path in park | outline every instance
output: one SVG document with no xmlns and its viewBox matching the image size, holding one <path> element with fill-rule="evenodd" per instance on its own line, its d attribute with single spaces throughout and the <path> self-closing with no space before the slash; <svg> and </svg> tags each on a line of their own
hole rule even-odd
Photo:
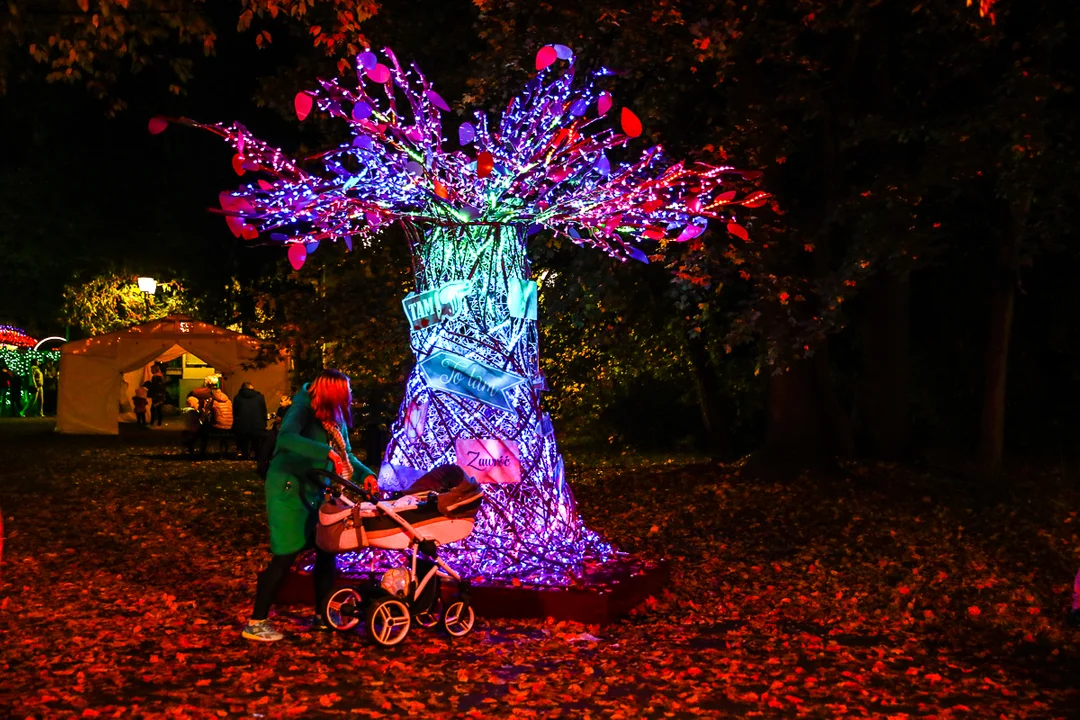
<svg viewBox="0 0 1080 720">
<path fill-rule="evenodd" d="M 573 462 L 570 475 L 588 523 L 631 551 L 673 560 L 672 588 L 620 623 L 598 628 L 546 622 L 483 621 L 474 635 L 456 642 L 421 630 L 390 651 L 373 648 L 361 637 L 305 633 L 301 608 L 281 618 L 288 639 L 273 646 L 253 645 L 238 636 L 250 604 L 255 573 L 267 559 L 260 483 L 248 466 L 231 460 L 188 461 L 172 448 L 168 432 L 125 433 L 119 438 L 74 438 L 55 435 L 46 421 L 0 420 L 0 500 L 6 533 L 0 587 L 0 717 L 398 717 L 663 717 L 1076 717 L 1080 633 L 1064 629 L 1060 619 L 1080 556 L 1080 493 L 1075 474 L 1027 469 L 1014 479 L 1014 494 L 997 503 L 976 503 L 968 486 L 955 478 L 893 467 L 850 466 L 843 477 L 805 477 L 789 483 L 751 481 L 731 467 L 637 461 L 615 465 Z"/>
</svg>

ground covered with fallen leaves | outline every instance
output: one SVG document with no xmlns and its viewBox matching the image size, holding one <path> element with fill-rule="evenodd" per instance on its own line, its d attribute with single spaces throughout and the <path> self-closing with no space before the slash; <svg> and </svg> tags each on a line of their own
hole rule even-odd
<svg viewBox="0 0 1080 720">
<path fill-rule="evenodd" d="M 738 468 L 683 461 L 570 459 L 580 509 L 589 524 L 629 551 L 672 561 L 672 587 L 620 622 L 603 627 L 482 619 L 475 634 L 459 641 L 418 629 L 400 647 L 377 650 L 360 635 L 309 634 L 303 608 L 282 610 L 283 642 L 253 645 L 238 635 L 251 603 L 255 574 L 268 559 L 260 482 L 248 464 L 228 460 L 188 461 L 154 431 L 112 439 L 55 436 L 44 421 L 0 421 L 0 499 L 6 535 L 0 578 L 0 717 L 622 717 L 1077 717 L 1080 712 L 1080 634 L 1061 622 L 1080 555 L 1080 484 L 1075 467 L 1025 468 L 992 497 L 957 476 L 909 467 L 861 466 L 784 481 L 753 480 Z"/>
</svg>

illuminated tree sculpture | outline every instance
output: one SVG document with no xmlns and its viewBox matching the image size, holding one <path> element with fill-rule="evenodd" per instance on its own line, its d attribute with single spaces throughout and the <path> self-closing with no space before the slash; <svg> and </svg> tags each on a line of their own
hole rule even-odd
<svg viewBox="0 0 1080 720">
<path fill-rule="evenodd" d="M 234 235 L 251 240 L 262 234 L 287 245 L 290 261 L 298 270 L 320 242 L 370 243 L 393 222 L 404 226 L 412 254 L 416 290 L 403 300 L 416 360 L 386 454 L 379 482 L 395 490 L 436 465 L 457 462 L 488 483 L 486 505 L 473 534 L 448 554 L 468 574 L 566 585 L 581 571 L 585 558 L 609 555 L 612 549 L 578 519 L 549 416 L 540 403 L 545 384 L 539 365 L 535 283 L 532 278 L 526 240 L 539 230 L 557 234 L 620 259 L 649 260 L 638 245 L 641 241 L 689 241 L 702 233 L 709 218 L 721 220 L 732 234 L 747 240 L 732 211 L 734 206 L 759 207 L 766 199 L 760 191 L 740 199 L 722 183 L 741 173 L 729 168 L 664 162 L 659 146 L 648 149 L 633 161 L 617 164 L 607 154 L 642 133 L 639 119 L 625 107 L 617 117 L 622 132 L 605 126 L 613 106 L 612 95 L 596 87 L 604 68 L 575 85 L 574 56 L 568 47 L 554 44 L 537 53 L 537 75 L 493 124 L 482 112 L 456 129 L 460 150 L 444 149 L 442 115 L 450 109 L 415 66 L 405 71 L 389 49 L 382 60 L 369 50 L 357 56 L 358 87 L 348 90 L 336 80 L 321 80 L 319 89 L 298 94 L 294 102 L 301 121 L 314 107 L 349 124 L 353 140 L 299 163 L 251 135 L 242 125 L 183 123 L 212 130 L 235 147 L 234 169 L 261 173 L 257 182 L 221 196 L 222 211 Z M 161 132 L 166 120 L 154 118 L 150 131 Z"/>
</svg>

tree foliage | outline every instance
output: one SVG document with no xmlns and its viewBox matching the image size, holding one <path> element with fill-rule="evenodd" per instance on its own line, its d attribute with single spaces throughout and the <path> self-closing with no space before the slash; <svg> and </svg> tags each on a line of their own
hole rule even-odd
<svg viewBox="0 0 1080 720">
<path fill-rule="evenodd" d="M 198 309 L 197 301 L 187 295 L 183 287 L 176 281 L 158 282 L 155 294 L 149 297 L 139 289 L 134 276 L 114 272 L 99 275 L 85 282 L 75 282 L 65 287 L 61 322 L 79 329 L 87 335 L 106 333 L 126 327 L 175 314 L 191 314 Z"/>
</svg>

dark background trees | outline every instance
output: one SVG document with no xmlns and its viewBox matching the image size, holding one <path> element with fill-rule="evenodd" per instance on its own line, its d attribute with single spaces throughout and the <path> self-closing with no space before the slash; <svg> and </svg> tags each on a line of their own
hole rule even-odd
<svg viewBox="0 0 1080 720">
<path fill-rule="evenodd" d="M 531 71 L 535 50 L 551 41 L 571 44 L 583 64 L 616 69 L 611 91 L 644 119 L 648 138 L 673 155 L 760 169 L 774 203 L 746 217 L 748 244 L 715 231 L 688 245 L 656 248 L 651 265 L 631 267 L 604 262 L 543 236 L 536 238 L 551 405 L 586 439 L 667 450 L 690 447 L 723 459 L 753 451 L 764 466 L 796 466 L 855 455 L 894 459 L 929 453 L 976 457 L 982 475 L 996 476 L 1005 450 L 1069 448 L 1076 432 L 1078 342 L 1074 324 L 1076 153 L 1076 61 L 1065 40 L 1077 27 L 1077 9 L 1040 3 L 997 2 L 994 25 L 959 0 L 919 4 L 852 2 L 767 3 L 583 0 L 574 3 L 464 2 L 322 2 L 243 0 L 168 16 L 164 3 L 107 2 L 124 31 L 105 34 L 84 19 L 106 3 L 73 1 L 60 16 L 43 15 L 25 2 L 20 21 L 7 20 L 0 118 L 6 136 L 21 140 L 2 161 L 0 314 L 37 332 L 54 332 L 60 286 L 114 267 L 173 276 L 202 298 L 207 320 L 235 323 L 292 344 L 306 364 L 330 361 L 347 366 L 389 407 L 409 361 L 399 301 L 407 258 L 391 246 L 356 251 L 322 248 L 299 274 L 290 272 L 277 251 L 242 247 L 205 208 L 234 183 L 225 149 L 209 138 L 173 131 L 152 140 L 144 131 L 147 118 L 157 113 L 243 121 L 269 139 L 299 152 L 333 141 L 341 129 L 312 119 L 300 127 L 290 113 L 292 95 L 317 75 L 335 75 L 340 57 L 366 40 L 417 61 L 464 120 L 467 108 L 499 109 Z M 70 55 L 81 41 L 114 52 Z"/>
</svg>

